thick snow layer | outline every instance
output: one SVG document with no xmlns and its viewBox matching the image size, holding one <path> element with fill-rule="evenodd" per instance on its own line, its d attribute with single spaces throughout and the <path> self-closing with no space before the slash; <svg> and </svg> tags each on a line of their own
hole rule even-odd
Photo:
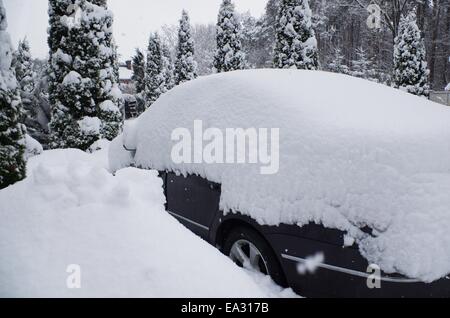
<svg viewBox="0 0 450 318">
<path fill-rule="evenodd" d="M 43 146 L 36 140 L 29 135 L 28 134 L 25 136 L 26 150 L 26 157 L 29 158 L 39 155 L 43 152 Z"/>
<path fill-rule="evenodd" d="M 191 233 L 164 211 L 164 196 L 162 190 L 162 180 L 157 177 L 157 172 L 128 168 L 120 171 L 114 176 L 105 170 L 107 149 L 90 154 L 71 149 L 48 151 L 39 156 L 31 158 L 28 165 L 28 178 L 0 192 L 0 297 L 261 297 L 294 296 L 293 291 L 280 289 L 265 277 L 256 277 L 240 269 L 213 247 Z M 80 289 L 68 289 L 66 283 L 76 283 L 68 270 L 81 269 Z"/>
<path fill-rule="evenodd" d="M 450 91 L 450 82 L 446 87 L 445 89 L 446 91 Z"/>
<path fill-rule="evenodd" d="M 131 80 L 133 73 L 133 71 L 128 69 L 127 67 L 120 67 L 119 70 L 119 76 L 120 80 Z"/>
<path fill-rule="evenodd" d="M 102 111 L 107 112 L 116 113 L 120 112 L 119 108 L 111 101 L 109 100 L 103 101 L 105 102 L 100 103 L 99 107 Z"/>
<path fill-rule="evenodd" d="M 81 75 L 75 71 L 72 71 L 66 75 L 63 80 L 63 84 L 66 85 L 70 85 L 77 84 L 81 83 L 82 79 Z"/>
<path fill-rule="evenodd" d="M 96 135 L 100 133 L 101 122 L 99 118 L 97 117 L 92 117 L 86 116 L 82 118 L 84 119 L 79 120 L 78 123 L 79 126 L 81 131 L 87 135 L 91 134 Z"/>
<path fill-rule="evenodd" d="M 143 168 L 166 169 L 197 174 L 222 184 L 221 208 L 225 211 L 238 211 L 250 215 L 262 224 L 276 225 L 281 223 L 300 224 L 314 222 L 346 231 L 357 240 L 363 255 L 371 262 L 378 264 L 387 272 L 397 272 L 426 281 L 433 281 L 450 273 L 450 112 L 448 108 L 379 84 L 343 75 L 321 72 L 289 70 L 253 70 L 221 74 L 200 78 L 177 87 L 164 95 L 138 119 L 136 141 L 127 143 L 136 145 L 137 151 L 134 160 L 127 162 Z M 171 151 L 174 144 L 171 140 L 173 130 L 180 127 L 189 128 L 192 134 L 194 120 L 203 120 L 203 129 L 212 128 L 280 128 L 280 171 L 274 175 L 260 175 L 260 165 L 188 164 L 175 164 L 171 159 Z M 111 149 L 112 168 L 125 165 L 126 155 L 118 145 Z M 375 238 L 362 233 L 359 229 L 366 225 L 375 230 Z M 120 144 L 121 135 L 114 143 Z"/>
</svg>

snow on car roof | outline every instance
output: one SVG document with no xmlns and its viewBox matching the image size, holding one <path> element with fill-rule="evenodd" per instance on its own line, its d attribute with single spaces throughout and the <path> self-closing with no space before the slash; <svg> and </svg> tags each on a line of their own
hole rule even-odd
<svg viewBox="0 0 450 318">
<path fill-rule="evenodd" d="M 362 253 L 370 262 L 380 265 L 385 272 L 397 272 L 426 281 L 439 279 L 450 272 L 450 136 L 450 112 L 448 108 L 386 86 L 347 76 L 323 72 L 291 70 L 247 70 L 203 77 L 177 87 L 164 95 L 134 123 L 135 129 L 132 144 L 136 146 L 135 165 L 144 168 L 178 171 L 184 174 L 196 174 L 222 184 L 221 209 L 228 212 L 240 212 L 252 217 L 261 224 L 276 225 L 283 223 L 300 225 L 313 222 L 345 231 L 357 239 Z M 193 130 L 194 120 L 202 120 L 204 128 L 279 128 L 280 135 L 279 172 L 273 175 L 261 175 L 259 166 L 252 164 L 175 164 L 171 158 L 173 143 L 171 135 L 175 128 L 184 127 Z M 123 155 L 122 139 L 120 135 L 111 147 L 110 162 L 113 169 L 126 166 L 116 158 L 131 161 L 131 155 Z M 367 225 L 374 230 L 374 236 L 366 235 L 359 230 Z"/>
</svg>

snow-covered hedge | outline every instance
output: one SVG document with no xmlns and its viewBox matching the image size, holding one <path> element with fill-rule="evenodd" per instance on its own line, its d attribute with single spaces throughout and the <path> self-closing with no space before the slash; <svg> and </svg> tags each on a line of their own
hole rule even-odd
<svg viewBox="0 0 450 318">
<path fill-rule="evenodd" d="M 254 70 L 227 73 L 200 78 L 177 87 L 160 98 L 138 121 L 135 143 L 137 150 L 134 162 L 138 167 L 177 170 L 184 174 L 193 173 L 222 184 L 221 208 L 225 211 L 238 211 L 251 216 L 262 224 L 276 225 L 281 223 L 300 224 L 314 222 L 346 231 L 358 241 L 362 254 L 388 272 L 397 272 L 426 281 L 439 279 L 450 272 L 450 112 L 447 108 L 392 88 L 348 76 L 322 72 L 287 70 Z M 175 128 L 184 127 L 192 130 L 196 119 L 202 119 L 204 128 L 280 128 L 280 172 L 275 175 L 261 175 L 258 165 L 189 164 L 177 165 L 171 161 L 172 140 L 170 135 Z M 363 233 L 359 229 L 366 225 L 374 229 L 375 238 Z M 123 153 L 123 147 L 112 147 L 110 158 L 117 158 L 115 150 Z"/>
</svg>

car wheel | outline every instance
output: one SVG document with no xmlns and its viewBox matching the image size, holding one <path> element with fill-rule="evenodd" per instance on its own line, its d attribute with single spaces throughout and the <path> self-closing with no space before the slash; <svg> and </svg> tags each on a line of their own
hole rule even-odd
<svg viewBox="0 0 450 318">
<path fill-rule="evenodd" d="M 265 275 L 270 275 L 273 280 L 279 285 L 283 287 L 287 287 L 286 279 L 276 256 L 272 249 L 261 235 L 251 228 L 240 226 L 231 230 L 225 239 L 223 247 L 223 253 L 228 256 L 239 266 L 251 271 L 259 272 Z"/>
</svg>

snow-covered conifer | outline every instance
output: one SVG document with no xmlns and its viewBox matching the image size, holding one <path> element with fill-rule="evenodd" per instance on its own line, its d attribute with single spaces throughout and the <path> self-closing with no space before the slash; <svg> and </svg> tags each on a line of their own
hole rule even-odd
<svg viewBox="0 0 450 318">
<path fill-rule="evenodd" d="M 157 33 L 150 34 L 147 56 L 145 85 L 146 108 L 150 107 L 159 97 L 159 96 L 167 91 L 166 86 L 164 70 L 163 63 L 163 57 L 161 39 Z"/>
<path fill-rule="evenodd" d="M 32 93 L 34 88 L 34 79 L 35 75 L 33 71 L 32 58 L 30 53 L 30 49 L 29 44 L 26 38 L 19 42 L 18 48 L 14 55 L 13 60 L 13 64 L 17 80 L 21 91 L 28 93 Z"/>
<path fill-rule="evenodd" d="M 69 107 L 64 99 L 62 83 L 66 75 L 72 71 L 72 57 L 70 54 L 70 48 L 68 39 L 71 26 L 69 22 L 69 17 L 76 15 L 77 9 L 75 0 L 49 0 L 49 26 L 48 33 L 49 55 L 49 70 L 48 74 L 49 94 L 49 100 L 51 107 L 51 120 L 49 125 L 51 132 L 51 147 L 55 148 L 62 147 L 67 147 L 65 136 L 73 123 L 73 119 Z"/>
<path fill-rule="evenodd" d="M 422 39 L 420 30 L 417 24 L 415 12 L 411 12 L 407 16 L 403 16 L 400 23 L 398 36 L 395 38 L 394 53 L 394 80 L 395 86 L 412 94 L 422 96 L 429 96 L 429 84 L 428 80 L 430 71 L 428 69 L 426 59 L 426 51 L 423 39 Z"/>
<path fill-rule="evenodd" d="M 145 91 L 145 57 L 143 53 L 142 53 L 140 49 L 136 49 L 136 52 L 132 60 L 133 71 L 132 80 L 134 84 L 137 93 L 139 94 Z"/>
<path fill-rule="evenodd" d="M 84 78 L 90 78 L 93 83 L 93 90 L 92 94 L 96 112 L 96 116 L 100 118 L 101 123 L 100 138 L 111 140 L 117 136 L 120 130 L 122 122 L 122 115 L 120 111 L 122 100 L 121 94 L 118 86 L 117 53 L 112 30 L 113 20 L 113 16 L 112 12 L 108 10 L 106 0 L 90 0 L 85 3 L 81 21 L 82 34 L 87 37 L 84 42 L 86 43 L 84 58 L 80 58 L 88 69 L 84 69 L 82 73 Z"/>
<path fill-rule="evenodd" d="M 345 63 L 345 58 L 340 48 L 335 48 L 333 54 L 332 59 L 328 65 L 328 68 L 331 72 L 343 74 L 349 74 L 349 68 Z"/>
<path fill-rule="evenodd" d="M 178 85 L 184 82 L 189 81 L 197 77 L 197 67 L 196 63 L 194 59 L 194 43 L 191 35 L 191 31 L 190 20 L 187 11 L 183 10 L 182 12 L 182 16 L 179 23 L 177 53 L 175 65 L 175 84 Z"/>
<path fill-rule="evenodd" d="M 53 136 L 53 147 L 72 147 L 85 150 L 94 142 L 100 138 L 113 139 L 119 132 L 122 121 L 122 116 L 119 108 L 121 99 L 115 67 L 117 57 L 112 32 L 113 17 L 111 12 L 107 9 L 106 0 L 50 0 L 49 5 L 50 24 L 49 38 L 51 70 L 50 75 L 50 100 L 52 107 L 52 120 L 50 125 Z"/>
<path fill-rule="evenodd" d="M 24 116 L 21 118 L 21 122 L 27 127 L 27 133 L 36 138 L 42 135 L 44 132 L 38 118 L 39 101 L 34 92 L 35 86 L 39 85 L 34 83 L 39 81 L 34 70 L 34 64 L 30 52 L 30 48 L 27 40 L 25 39 L 21 41 L 20 40 L 17 51 L 13 54 L 13 68 L 14 68 L 18 84 L 24 112 Z"/>
<path fill-rule="evenodd" d="M 352 76 L 369 80 L 377 82 L 378 81 L 376 78 L 377 73 L 375 69 L 372 61 L 367 55 L 366 51 L 361 47 L 356 49 L 356 59 L 352 61 L 352 68 L 350 72 Z"/>
<path fill-rule="evenodd" d="M 170 50 L 167 44 L 163 43 L 162 44 L 162 53 L 164 78 L 166 91 L 167 91 L 171 89 L 175 86 L 175 69 Z"/>
<path fill-rule="evenodd" d="M 18 84 L 12 66 L 12 61 L 13 51 L 9 35 L 7 32 L 7 26 L 6 13 L 2 0 L 0 0 L 0 159 L 0 189 L 8 186 L 24 178 L 26 174 L 26 161 L 24 156 L 25 146 L 25 127 L 19 122 L 22 115 L 22 107 Z"/>
<path fill-rule="evenodd" d="M 308 0 L 281 0 L 277 24 L 276 37 L 276 43 L 274 55 L 274 67 L 279 68 L 295 68 L 300 69 L 315 70 L 319 68 L 318 53 L 318 47 L 312 23 L 312 12 L 310 8 Z"/>
<path fill-rule="evenodd" d="M 214 62 L 214 67 L 217 73 L 244 69 L 246 65 L 245 56 L 244 52 L 242 51 L 241 36 L 240 24 L 235 14 L 235 7 L 231 0 L 223 0 L 219 11 L 218 20 L 216 31 L 217 32 L 216 37 L 217 47 Z"/>
</svg>

